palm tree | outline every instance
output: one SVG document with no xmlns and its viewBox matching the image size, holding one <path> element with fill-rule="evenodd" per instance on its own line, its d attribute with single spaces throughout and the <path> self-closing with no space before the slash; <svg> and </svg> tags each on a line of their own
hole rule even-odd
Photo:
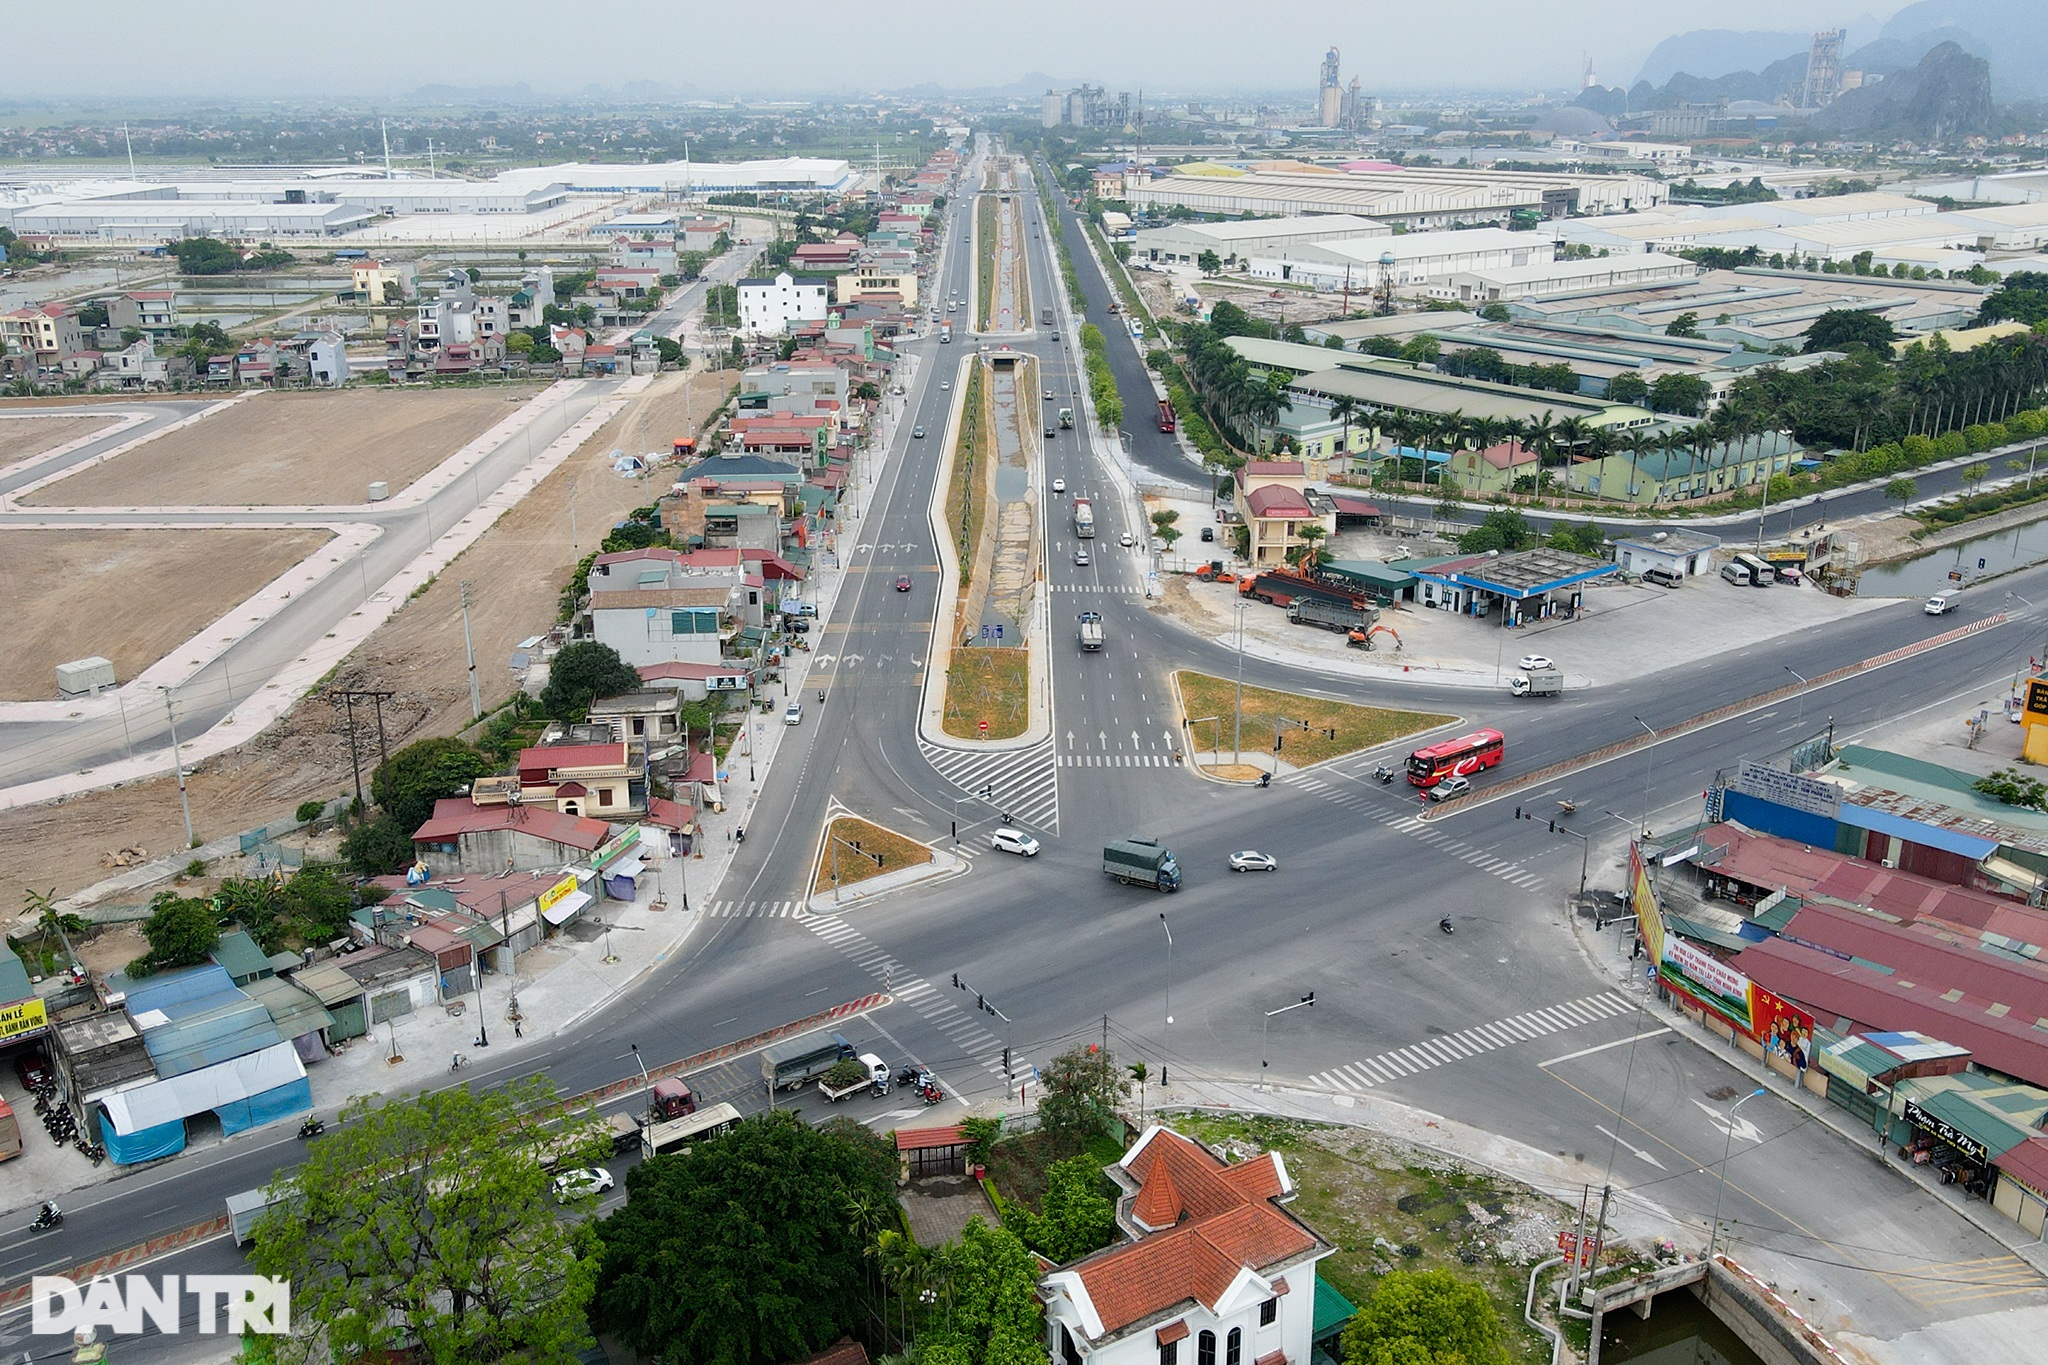
<svg viewBox="0 0 2048 1365">
<path fill-rule="evenodd" d="M 1556 425 L 1553 439 L 1555 444 L 1566 449 L 1564 483 L 1567 503 L 1571 492 L 1571 470 L 1572 452 L 1583 448 L 1590 436 L 1591 428 L 1582 417 L 1572 416 L 1559 421 Z"/>
<path fill-rule="evenodd" d="M 1348 396 L 1339 396 L 1330 403 L 1329 412 L 1331 419 L 1339 421 L 1343 426 L 1341 448 L 1348 461 L 1350 428 L 1352 419 L 1360 410 L 1362 406 L 1359 400 Z"/>
</svg>

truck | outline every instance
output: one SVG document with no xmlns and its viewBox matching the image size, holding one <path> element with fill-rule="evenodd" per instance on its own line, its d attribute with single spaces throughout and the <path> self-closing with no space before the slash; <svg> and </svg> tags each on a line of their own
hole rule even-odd
<svg viewBox="0 0 2048 1365">
<path fill-rule="evenodd" d="M 1091 610 L 1079 614 L 1079 643 L 1082 650 L 1088 652 L 1098 652 L 1103 648 L 1104 635 L 1101 615 Z"/>
<path fill-rule="evenodd" d="M 1062 429 L 1071 429 L 1074 424 L 1074 416 L 1072 407 L 1062 407 L 1058 412 L 1059 424 Z"/>
<path fill-rule="evenodd" d="M 1565 689 L 1565 680 L 1562 671 L 1554 669 L 1539 669 L 1516 673 L 1510 678 L 1508 689 L 1514 697 L 1545 697 L 1562 695 Z"/>
<path fill-rule="evenodd" d="M 1096 533 L 1091 500 L 1083 497 L 1075 497 L 1073 501 L 1073 523 L 1076 536 L 1082 538 L 1093 538 Z"/>
<path fill-rule="evenodd" d="M 1181 881 L 1180 868 L 1172 852 L 1153 839 L 1127 839 L 1106 844 L 1103 853 L 1104 871 L 1125 885 L 1142 884 L 1165 893 L 1178 891 Z"/>
<path fill-rule="evenodd" d="M 1170 399 L 1160 397 L 1157 401 L 1157 420 L 1159 430 L 1163 433 L 1175 433 L 1177 423 L 1175 410 Z"/>
<path fill-rule="evenodd" d="M 719 1103 L 682 1118 L 662 1123 L 648 1125 L 641 1130 L 641 1145 L 643 1158 L 650 1159 L 657 1156 L 686 1150 L 694 1142 L 720 1135 L 738 1124 L 741 1116 L 731 1103 Z"/>
<path fill-rule="evenodd" d="M 872 1088 L 878 1093 L 884 1093 L 890 1077 L 888 1065 L 875 1054 L 863 1053 L 854 1060 L 854 1064 L 862 1069 L 859 1076 L 840 1086 L 832 1086 L 830 1074 L 819 1078 L 818 1090 L 827 1102 L 833 1103 Z"/>
<path fill-rule="evenodd" d="M 952 329 L 952 325 L 950 321 L 943 321 L 940 326 L 940 340 L 941 344 L 950 344 Z"/>
<path fill-rule="evenodd" d="M 1049 307 L 1041 308 L 1041 325 L 1050 327 L 1054 320 L 1053 310 Z"/>
<path fill-rule="evenodd" d="M 761 1054 L 760 1075 L 771 1088 L 794 1091 L 822 1075 L 839 1061 L 853 1058 L 857 1054 L 851 1044 L 840 1034 L 834 1032 L 823 1035 L 800 1038 L 765 1049 Z"/>
<path fill-rule="evenodd" d="M 1307 598 L 1342 604 L 1361 611 L 1376 608 L 1377 601 L 1373 594 L 1352 589 L 1330 580 L 1312 577 L 1293 570 L 1274 569 L 1247 576 L 1240 581 L 1240 593 L 1271 605 L 1289 607 L 1297 600 Z"/>
<path fill-rule="evenodd" d="M 694 1113 L 698 1107 L 695 1097 L 687 1085 L 678 1078 L 665 1078 L 652 1085 L 646 1119 L 649 1123 L 678 1119 Z"/>
<path fill-rule="evenodd" d="M 1354 603 L 1318 596 L 1304 596 L 1293 598 L 1288 608 L 1288 618 L 1291 624 L 1313 626 L 1339 633 L 1368 630 L 1376 621 L 1377 608 L 1359 606 Z"/>
</svg>

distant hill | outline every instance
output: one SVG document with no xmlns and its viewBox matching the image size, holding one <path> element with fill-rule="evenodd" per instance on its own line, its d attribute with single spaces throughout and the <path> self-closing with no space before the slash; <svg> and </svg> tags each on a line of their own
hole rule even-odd
<svg viewBox="0 0 2048 1365">
<path fill-rule="evenodd" d="M 1803 55 L 1809 47 L 1811 35 L 1793 32 L 1742 32 L 1727 30 L 1698 30 L 1663 39 L 1649 54 L 1636 75 L 1634 85 L 1661 86 L 1682 72 L 1706 81 L 1736 73 L 1754 73 L 1792 54 Z"/>
<path fill-rule="evenodd" d="M 1808 122 L 1812 131 L 1875 139 L 1896 138 L 1935 141 L 1991 132 L 1994 117 L 1990 63 L 1947 41 L 1930 50 L 1915 67 L 1844 94 Z"/>
<path fill-rule="evenodd" d="M 1958 43 L 1991 61 L 1992 94 L 1999 100 L 2048 97 L 2048 23 L 2041 0 L 1917 0 L 1894 15 L 1882 28 L 1878 40 L 1911 40 L 1934 29 L 1952 28 L 1979 41 Z"/>
</svg>

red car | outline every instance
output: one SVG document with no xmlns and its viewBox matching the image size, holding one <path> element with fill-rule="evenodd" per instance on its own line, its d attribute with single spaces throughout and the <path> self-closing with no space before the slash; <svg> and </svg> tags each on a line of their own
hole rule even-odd
<svg viewBox="0 0 2048 1365">
<path fill-rule="evenodd" d="M 896 590 L 900 592 L 909 592 L 912 588 L 912 579 L 907 575 L 899 575 L 896 581 Z"/>
<path fill-rule="evenodd" d="M 15 1060 L 17 1074 L 24 1088 L 32 1092 L 46 1084 L 52 1079 L 49 1061 L 39 1047 L 18 1054 Z"/>
</svg>

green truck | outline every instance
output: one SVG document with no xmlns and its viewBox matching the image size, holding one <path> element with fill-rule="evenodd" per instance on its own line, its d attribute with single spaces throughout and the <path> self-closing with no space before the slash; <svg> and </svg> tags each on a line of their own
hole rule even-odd
<svg viewBox="0 0 2048 1365">
<path fill-rule="evenodd" d="M 839 1061 L 856 1057 L 855 1048 L 842 1036 L 835 1032 L 817 1036 L 803 1037 L 765 1049 L 761 1055 L 761 1075 L 765 1083 L 776 1089 L 795 1090 L 826 1073 Z"/>
<path fill-rule="evenodd" d="M 1144 884 L 1162 892 L 1175 892 L 1181 884 L 1180 868 L 1172 852 L 1153 839 L 1129 839 L 1106 844 L 1103 853 L 1104 871 L 1126 885 Z"/>
</svg>

